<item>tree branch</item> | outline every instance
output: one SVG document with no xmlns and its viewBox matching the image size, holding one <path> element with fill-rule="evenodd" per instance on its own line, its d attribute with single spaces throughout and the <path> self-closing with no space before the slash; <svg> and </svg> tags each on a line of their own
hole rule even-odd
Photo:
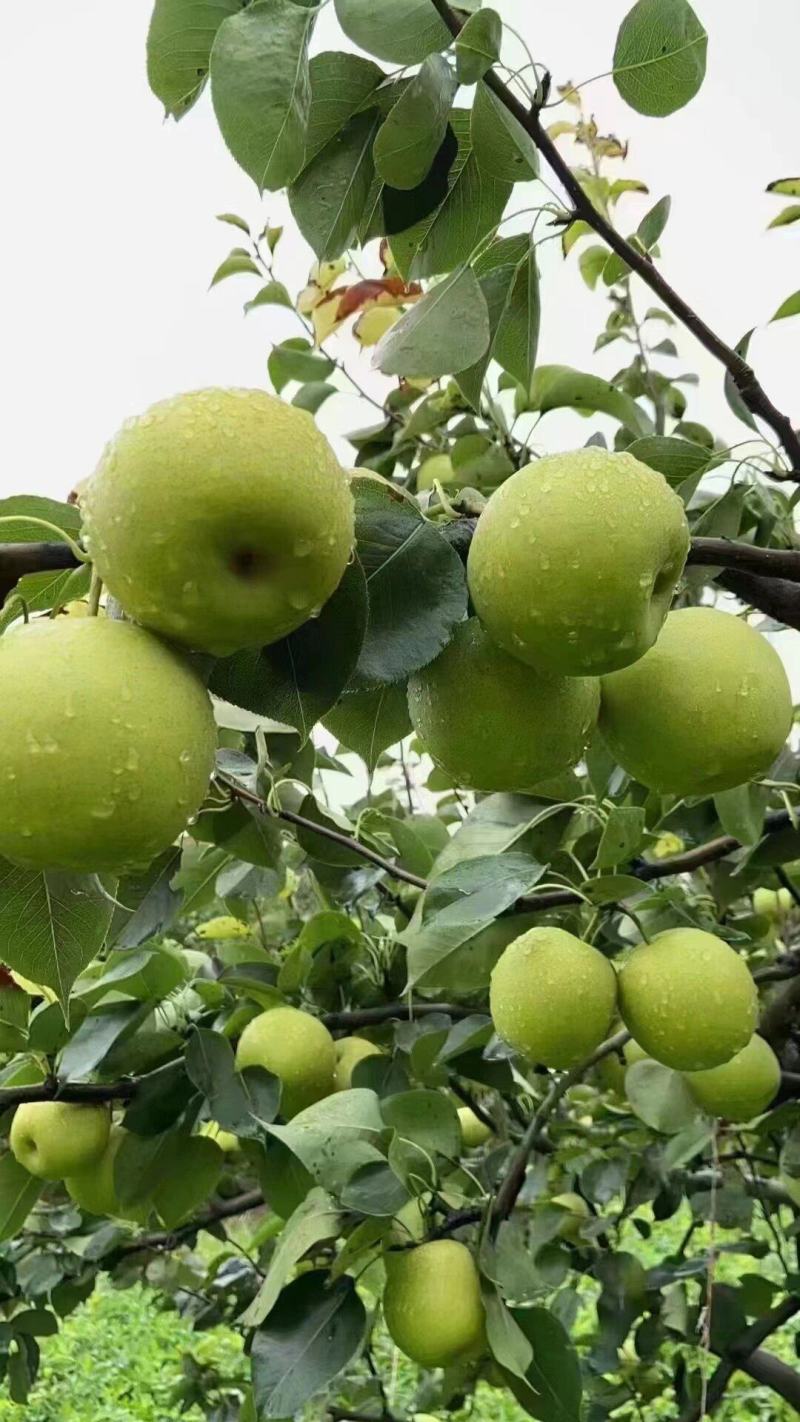
<svg viewBox="0 0 800 1422">
<path fill-rule="evenodd" d="M 739 1369 L 761 1385 L 769 1388 L 789 1403 L 800 1414 L 800 1373 L 772 1354 L 761 1349 L 757 1349 L 746 1359 L 739 1362 Z"/>
<path fill-rule="evenodd" d="M 324 1015 L 320 1018 L 329 1031 L 350 1030 L 379 1025 L 393 1019 L 408 1020 L 439 1013 L 448 1015 L 455 1020 L 461 1020 L 474 1015 L 483 1009 L 441 1002 L 410 1002 L 406 1000 L 397 1000 L 379 1006 L 333 1012 Z"/>
<path fill-rule="evenodd" d="M 218 1200 L 187 1222 L 173 1229 L 146 1234 L 122 1243 L 114 1252 L 115 1262 L 117 1258 L 141 1252 L 165 1249 L 173 1249 L 203 1229 L 220 1222 L 244 1214 L 265 1204 L 262 1191 L 256 1189 L 225 1200 Z"/>
<path fill-rule="evenodd" d="M 631 1035 L 626 1030 L 622 1030 L 602 1044 L 586 1058 L 554 1081 L 544 1098 L 532 1116 L 519 1144 L 512 1156 L 504 1178 L 496 1195 L 492 1212 L 494 1221 L 498 1223 L 508 1218 L 513 1210 L 524 1182 L 529 1158 L 546 1123 L 560 1101 L 569 1089 L 583 1078 L 590 1069 L 613 1052 L 622 1048 Z"/>
<path fill-rule="evenodd" d="M 553 141 L 542 126 L 538 108 L 528 109 L 498 76 L 494 69 L 488 69 L 483 80 L 530 137 L 568 194 L 574 208 L 574 218 L 584 220 L 648 287 L 726 369 L 750 412 L 762 419 L 772 429 L 788 455 L 794 476 L 800 479 L 800 437 L 787 416 L 777 409 L 761 386 L 751 366 L 731 347 L 724 342 L 671 286 L 656 267 L 649 255 L 636 249 L 617 232 L 605 216 L 595 208 Z M 458 36 L 464 22 L 456 15 L 446 0 L 432 0 L 432 4 L 454 37 Z"/>
<path fill-rule="evenodd" d="M 791 628 L 800 629 L 800 587 L 794 582 L 787 579 L 770 578 L 740 571 L 725 571 L 717 577 L 716 582 L 743 602 L 774 618 Z"/>
<path fill-rule="evenodd" d="M 800 583 L 800 550 L 763 547 L 747 543 L 721 538 L 693 537 L 686 564 L 721 567 L 736 571 L 755 574 L 765 578 L 785 580 L 794 583 Z"/>
<path fill-rule="evenodd" d="M 800 1310 L 800 1298 L 789 1296 L 746 1329 L 720 1355 L 722 1359 L 710 1380 L 707 1391 L 705 1412 L 700 1403 L 691 1404 L 684 1412 L 678 1422 L 700 1422 L 703 1415 L 710 1415 L 722 1399 L 732 1377 L 738 1368 L 743 1368 L 752 1355 L 769 1336 L 786 1323 Z M 794 1374 L 799 1388 L 800 1384 L 800 1375 Z"/>
<path fill-rule="evenodd" d="M 133 1099 L 139 1087 L 141 1079 L 129 1078 L 109 1084 L 103 1083 L 63 1082 L 54 1077 L 44 1082 L 17 1087 L 0 1088 L 0 1111 L 23 1104 L 58 1101 L 74 1104 L 97 1104 L 118 1101 L 126 1102 Z"/>
<path fill-rule="evenodd" d="M 75 568 L 81 566 L 68 544 L 61 542 L 27 542 L 0 544 L 0 604 L 23 576 L 37 572 Z"/>
</svg>

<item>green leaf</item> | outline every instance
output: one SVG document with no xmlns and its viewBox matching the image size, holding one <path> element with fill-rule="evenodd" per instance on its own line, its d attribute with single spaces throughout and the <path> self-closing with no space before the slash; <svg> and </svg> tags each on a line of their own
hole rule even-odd
<svg viewBox="0 0 800 1422">
<path fill-rule="evenodd" d="M 130 1038 L 150 1014 L 150 1007 L 136 1002 L 102 1004 L 82 1019 L 80 1013 L 75 1016 L 79 1024 L 63 1051 L 59 1067 L 65 1078 L 74 1080 L 87 1076 L 99 1066 L 114 1047 Z M 172 1044 L 173 1049 L 180 1044 L 180 1038 L 176 1036 Z"/>
<path fill-rule="evenodd" d="M 382 686 L 374 690 L 345 694 L 323 718 L 324 725 L 342 744 L 359 755 L 366 763 L 370 771 L 374 770 L 383 751 L 403 739 L 411 730 L 405 684 Z"/>
<path fill-rule="evenodd" d="M 448 273 L 469 261 L 479 243 L 499 222 L 511 192 L 511 183 L 500 179 L 492 169 L 481 167 L 472 148 L 469 111 L 454 109 L 451 114 L 451 126 L 458 143 L 458 152 L 447 176 L 447 192 L 442 202 L 413 226 L 391 236 L 391 250 L 400 271 L 406 278 L 430 276 Z"/>
<path fill-rule="evenodd" d="M 357 547 L 367 580 L 369 611 L 367 632 L 352 685 L 353 689 L 403 681 L 438 654 L 449 640 L 454 626 L 465 616 L 467 600 L 465 572 L 458 555 L 437 529 L 406 500 L 371 480 L 354 478 L 353 487 L 356 504 Z"/>
<path fill-rule="evenodd" d="M 526 252 L 516 269 L 497 327 L 491 352 L 494 359 L 527 390 L 533 377 L 537 353 L 541 312 L 539 289 L 539 276 L 534 242 L 526 241 Z"/>
<path fill-rule="evenodd" d="M 704 27 L 686 0 L 639 0 L 622 22 L 617 38 L 613 61 L 614 82 L 622 98 L 639 113 L 652 116 L 666 116 L 686 105 L 700 89 L 706 72 L 707 37 Z"/>
<path fill-rule="evenodd" d="M 529 1340 L 506 1305 L 497 1287 L 493 1285 L 484 1284 L 482 1292 L 486 1318 L 486 1332 L 490 1351 L 499 1365 L 525 1382 L 527 1371 L 533 1360 L 533 1350 Z"/>
<path fill-rule="evenodd" d="M 358 1295 L 352 1278 L 343 1275 L 330 1286 L 325 1271 L 305 1273 L 283 1290 L 267 1321 L 254 1336 L 251 1354 L 254 1395 L 258 1420 L 287 1418 L 299 1411 L 312 1395 L 327 1385 L 351 1360 L 361 1345 L 367 1321 L 365 1308 Z"/>
<path fill-rule="evenodd" d="M 253 299 L 245 303 L 244 309 L 246 313 L 265 305 L 279 305 L 293 310 L 293 304 L 290 296 L 284 284 L 278 281 L 271 280 L 261 288 Z"/>
<path fill-rule="evenodd" d="M 180 899 L 171 886 L 182 855 L 178 848 L 170 848 L 157 857 L 143 874 L 127 876 L 118 882 L 114 898 L 118 901 L 111 919 L 107 940 L 109 947 L 132 948 L 163 931 L 175 916 Z"/>
<path fill-rule="evenodd" d="M 700 1112 L 681 1074 L 655 1061 L 646 1059 L 633 1063 L 625 1072 L 625 1093 L 635 1114 L 653 1130 L 666 1134 L 673 1135 L 693 1124 Z"/>
<path fill-rule="evenodd" d="M 14 526 L 3 525 L 2 541 L 21 542 L 38 542 L 50 535 L 32 520 L 43 519 L 68 533 L 73 538 L 77 538 L 81 530 L 81 514 L 76 505 L 63 503 L 40 496 L 30 495 L 14 495 L 0 501 L 0 516 L 4 519 L 15 518 Z"/>
<path fill-rule="evenodd" d="M 631 875 L 602 875 L 597 878 L 584 881 L 581 885 L 581 891 L 593 905 L 602 905 L 610 903 L 615 903 L 640 891 L 642 887 L 642 881 Z"/>
<path fill-rule="evenodd" d="M 615 806 L 611 811 L 606 822 L 592 867 L 601 870 L 614 868 L 619 864 L 625 864 L 633 858 L 640 848 L 645 828 L 645 812 L 643 808 L 628 806 Z"/>
<path fill-rule="evenodd" d="M 758 427 L 755 418 L 745 403 L 731 375 L 726 373 L 724 381 L 724 387 L 725 397 L 730 408 L 739 420 L 755 431 Z M 751 328 L 736 345 L 735 350 L 738 355 L 746 359 L 751 339 L 754 333 L 755 328 Z"/>
<path fill-rule="evenodd" d="M 32 1176 L 19 1164 L 9 1150 L 0 1157 L 0 1241 L 14 1238 L 18 1234 L 30 1212 L 36 1203 L 44 1187 L 44 1182 Z"/>
<path fill-rule="evenodd" d="M 475 84 L 499 58 L 502 40 L 502 22 L 497 12 L 487 7 L 472 14 L 463 26 L 456 39 L 455 48 L 458 80 L 463 85 Z"/>
<path fill-rule="evenodd" d="M 305 740 L 315 723 L 335 704 L 358 664 L 367 626 L 367 590 L 362 569 L 357 560 L 349 565 L 338 587 L 317 618 L 311 618 L 287 638 L 259 650 L 247 650 L 216 662 L 208 689 L 230 703 L 267 716 L 297 729 Z"/>
<path fill-rule="evenodd" d="M 411 922 L 399 938 L 406 948 L 408 980 L 411 987 L 474 939 L 501 914 L 535 886 L 544 872 L 544 867 L 525 854 L 509 853 L 468 859 L 436 876 L 416 906 Z"/>
<path fill-rule="evenodd" d="M 435 54 L 427 57 L 417 73 L 406 86 L 380 127 L 374 143 L 375 166 L 381 180 L 395 188 L 408 191 L 420 184 L 429 171 L 444 136 L 457 84 L 451 68 L 442 56 Z"/>
<path fill-rule="evenodd" d="M 326 51 L 311 58 L 309 69 L 311 88 L 311 102 L 306 133 L 305 164 L 309 164 L 324 148 L 333 153 L 331 143 L 355 114 L 367 108 L 367 101 L 375 92 L 385 79 L 384 72 L 370 60 L 348 52 Z"/>
<path fill-rule="evenodd" d="M 579 1422 L 581 1411 L 582 1383 L 578 1355 L 565 1329 L 552 1312 L 540 1307 L 511 1309 L 511 1316 L 530 1344 L 533 1356 L 526 1373 L 526 1380 L 523 1384 L 511 1374 L 506 1374 L 510 1388 L 529 1414 L 541 1422 Z"/>
<path fill-rule="evenodd" d="M 637 235 L 644 249 L 649 252 L 656 246 L 666 226 L 671 208 L 671 200 L 670 196 L 665 196 L 654 205 L 641 221 L 637 229 Z"/>
<path fill-rule="evenodd" d="M 230 276 L 238 274 L 250 274 L 261 275 L 260 270 L 248 253 L 242 249 L 234 249 L 215 271 L 210 284 L 211 289 Z"/>
<path fill-rule="evenodd" d="M 76 978 L 102 947 L 112 915 L 113 903 L 102 892 L 96 880 L 82 876 L 25 869 L 0 860 L 0 960 L 33 981 L 53 989 L 66 1013 L 70 990 Z"/>
<path fill-rule="evenodd" d="M 147 70 L 150 87 L 164 105 L 168 115 L 180 119 L 194 104 L 206 82 L 212 45 L 220 25 L 240 9 L 240 0 L 156 0 L 147 36 Z M 230 221 L 231 217 L 227 214 L 223 220 Z"/>
<path fill-rule="evenodd" d="M 579 270 L 584 281 L 591 290 L 595 289 L 598 281 L 606 269 L 609 259 L 609 250 L 605 245 L 594 244 L 582 251 L 579 257 Z"/>
<path fill-rule="evenodd" d="M 335 1239 L 340 1230 L 343 1216 L 330 1196 L 320 1188 L 314 1188 L 285 1223 L 268 1265 L 266 1274 L 255 1298 L 242 1316 L 241 1321 L 245 1327 L 258 1327 L 271 1312 L 292 1271 L 307 1252 L 314 1246 L 326 1240 Z"/>
<path fill-rule="evenodd" d="M 766 189 L 767 193 L 773 193 L 788 196 L 800 197 L 800 178 L 796 177 L 775 180 L 768 185 Z"/>
<path fill-rule="evenodd" d="M 406 1143 L 410 1142 L 427 1155 L 439 1154 L 451 1160 L 457 1160 L 462 1152 L 461 1130 L 456 1108 L 452 1101 L 439 1091 L 418 1088 L 386 1098 L 381 1105 L 384 1122 Z"/>
<path fill-rule="evenodd" d="M 238 215 L 233 213 L 217 214 L 217 220 L 226 224 L 231 225 L 237 228 L 249 237 L 251 236 L 250 228 L 246 221 Z"/>
<path fill-rule="evenodd" d="M 786 299 L 779 307 L 771 319 L 773 322 L 781 319 L 800 314 L 800 289 Z"/>
<path fill-rule="evenodd" d="M 777 228 L 790 225 L 800 220 L 800 204 L 792 204 L 783 209 L 768 225 L 769 229 Z"/>
<path fill-rule="evenodd" d="M 391 18 L 387 16 L 386 10 L 372 0 L 335 0 L 336 15 L 343 31 L 357 46 L 378 58 L 396 64 L 404 65 L 421 63 L 429 54 L 446 49 L 452 43 L 452 36 L 429 0 L 393 0 Z"/>
<path fill-rule="evenodd" d="M 295 1116 L 288 1125 L 270 1125 L 269 1132 L 286 1146 L 318 1183 L 337 1197 L 356 1169 L 366 1163 L 384 1159 L 378 1148 L 385 1130 L 377 1096 L 373 1091 L 361 1087 L 339 1092 L 314 1104 Z"/>
<path fill-rule="evenodd" d="M 588 414 L 600 411 L 609 415 L 637 435 L 649 434 L 649 419 L 632 398 L 606 380 L 559 365 L 544 365 L 537 368 L 533 376 L 527 408 L 545 413 L 554 409 L 569 407 Z"/>
<path fill-rule="evenodd" d="M 288 0 L 260 0 L 226 19 L 219 29 L 211 53 L 210 67 L 213 105 L 222 135 L 236 162 L 247 172 L 261 191 L 281 189 L 293 180 L 303 166 L 305 151 L 305 131 L 310 109 L 308 45 L 318 10 Z"/>
<path fill-rule="evenodd" d="M 436 378 L 477 362 L 488 348 L 490 337 L 489 316 L 485 296 L 471 267 L 463 267 L 436 283 L 384 336 L 377 347 L 373 364 L 385 374 L 406 377 Z"/>
<path fill-rule="evenodd" d="M 279 1107 L 280 1085 L 278 1078 L 263 1069 L 250 1068 L 242 1073 L 236 1072 L 234 1054 L 229 1042 L 220 1033 L 204 1028 L 194 1028 L 188 1040 L 185 1059 L 188 1077 L 207 1100 L 210 1117 L 222 1127 L 238 1135 L 263 1138 L 265 1125 L 272 1123 Z"/>
<path fill-rule="evenodd" d="M 373 146 L 379 120 L 374 111 L 353 115 L 337 135 L 303 170 L 289 190 L 291 210 L 300 230 L 320 260 L 334 260 L 352 244 L 358 229 L 374 176 Z"/>
<path fill-rule="evenodd" d="M 724 832 L 733 836 L 745 844 L 756 844 L 762 836 L 764 818 L 769 792 L 756 784 L 744 784 L 714 796 L 714 805 Z"/>
<path fill-rule="evenodd" d="M 329 357 L 314 351 L 309 341 L 302 337 L 294 337 L 274 346 L 268 360 L 268 371 L 276 393 L 280 394 L 289 381 L 306 382 L 324 381 L 335 369 L 335 363 Z"/>
<path fill-rule="evenodd" d="M 173 1137 L 168 1158 L 161 1157 L 158 1182 L 152 1197 L 156 1212 L 167 1229 L 172 1229 L 194 1214 L 199 1206 L 207 1200 L 216 1187 L 224 1165 L 224 1153 L 211 1137 L 195 1135 L 188 1137 Z"/>
<path fill-rule="evenodd" d="M 499 326 L 514 293 L 514 316 L 511 320 L 511 329 L 517 329 L 522 284 L 520 280 L 521 269 L 527 258 L 530 244 L 528 236 L 522 235 L 495 240 L 477 257 L 473 268 L 478 279 L 486 301 L 489 319 L 490 335 L 489 348 L 479 360 L 456 374 L 455 378 L 465 397 L 476 410 L 480 409 L 481 392 L 488 365 L 493 354 Z"/>
<path fill-rule="evenodd" d="M 679 486 L 686 479 L 704 472 L 713 462 L 714 456 L 708 448 L 690 441 L 670 436 L 649 436 L 633 441 L 627 448 L 627 452 L 662 474 L 673 487 Z"/>
<path fill-rule="evenodd" d="M 480 169 L 494 178 L 512 183 L 532 180 L 538 175 L 538 154 L 534 141 L 497 96 L 484 83 L 480 83 L 476 91 L 470 122 L 470 131 L 475 161 Z"/>
</svg>

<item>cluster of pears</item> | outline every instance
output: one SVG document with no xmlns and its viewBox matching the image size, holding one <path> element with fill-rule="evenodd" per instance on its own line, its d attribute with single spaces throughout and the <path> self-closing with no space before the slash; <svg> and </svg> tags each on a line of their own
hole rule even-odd
<svg viewBox="0 0 800 1422">
<path fill-rule="evenodd" d="M 5 690 L 0 707 L 0 855 L 26 867 L 83 872 L 121 872 L 147 864 L 183 830 L 205 798 L 214 761 L 216 734 L 211 701 L 185 650 L 221 656 L 278 641 L 317 613 L 336 588 L 351 556 L 354 536 L 353 503 L 347 476 L 309 414 L 258 390 L 211 389 L 167 399 L 124 425 L 79 493 L 86 543 L 95 572 L 129 618 L 59 616 L 16 626 L 0 640 L 0 679 Z"/>
<path fill-rule="evenodd" d="M 150 1212 L 150 1205 L 123 1206 L 118 1198 L 114 1175 L 115 1158 L 126 1136 L 125 1128 L 113 1122 L 109 1106 L 101 1104 L 75 1104 L 53 1101 L 30 1103 L 19 1106 L 14 1115 L 9 1135 L 9 1145 L 18 1162 L 33 1176 L 49 1182 L 62 1181 L 74 1202 L 82 1209 L 96 1215 L 144 1222 Z"/>
<path fill-rule="evenodd" d="M 625 1052 L 628 1064 L 644 1055 L 683 1074 L 698 1104 L 709 1114 L 736 1121 L 749 1120 L 770 1106 L 780 1083 L 780 1065 L 770 1046 L 755 1034 L 758 1011 L 757 987 L 745 963 L 728 944 L 713 934 L 694 928 L 672 928 L 631 950 L 618 973 L 599 950 L 558 927 L 541 926 L 522 934 L 505 949 L 491 976 L 490 1009 L 496 1031 L 504 1041 L 534 1063 L 557 1069 L 570 1068 L 589 1056 L 607 1038 L 618 1015 L 635 1040 Z"/>
<path fill-rule="evenodd" d="M 683 796 L 712 794 L 740 784 L 765 771 L 780 750 L 792 722 L 792 701 L 783 665 L 771 645 L 740 618 L 705 606 L 668 612 L 690 547 L 683 504 L 661 475 L 629 454 L 591 448 L 542 458 L 515 473 L 498 488 L 479 517 L 468 555 L 468 583 L 475 615 L 460 626 L 442 654 L 408 683 L 412 723 L 432 756 L 457 784 L 480 791 L 526 791 L 578 762 L 596 725 L 619 765 L 649 789 Z"/>
</svg>

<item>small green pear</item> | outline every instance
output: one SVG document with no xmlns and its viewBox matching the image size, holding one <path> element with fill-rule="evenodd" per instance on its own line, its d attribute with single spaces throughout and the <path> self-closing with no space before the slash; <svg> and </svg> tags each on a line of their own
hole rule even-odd
<svg viewBox="0 0 800 1422">
<path fill-rule="evenodd" d="M 449 1239 L 430 1242 L 412 1248 L 389 1251 L 385 1256 L 387 1279 L 383 1297 L 384 1317 L 389 1334 L 403 1353 L 424 1368 L 446 1367 L 478 1356 L 485 1348 L 485 1318 L 478 1273 L 471 1253 L 465 1245 Z"/>
<path fill-rule="evenodd" d="M 685 1079 L 692 1095 L 706 1114 L 735 1122 L 746 1122 L 763 1113 L 775 1098 L 781 1082 L 780 1062 L 767 1042 L 755 1034 L 746 1046 L 728 1061 L 714 1068 L 686 1074 Z"/>
<path fill-rule="evenodd" d="M 336 1061 L 334 1075 L 334 1090 L 339 1091 L 351 1089 L 353 1072 L 358 1062 L 375 1055 L 383 1055 L 381 1047 L 363 1038 L 353 1036 L 338 1040 L 335 1044 Z"/>
<path fill-rule="evenodd" d="M 585 1199 L 575 1192 L 569 1191 L 552 1197 L 549 1203 L 560 1207 L 564 1210 L 565 1216 L 558 1232 L 561 1237 L 571 1242 L 575 1242 L 580 1238 L 582 1226 L 591 1218 L 591 1211 Z"/>
<path fill-rule="evenodd" d="M 461 1130 L 462 1144 L 465 1149 L 477 1149 L 488 1141 L 493 1135 L 492 1129 L 468 1106 L 464 1105 L 457 1109 L 458 1118 Z"/>
<path fill-rule="evenodd" d="M 756 986 L 745 962 L 720 937 L 694 928 L 677 928 L 662 933 L 633 950 L 619 974 L 620 1011 L 626 1026 L 644 1052 L 656 1061 L 680 1071 L 689 1072 L 720 1066 L 746 1047 L 756 1026 L 758 1006 Z"/>
<path fill-rule="evenodd" d="M 310 1014 L 288 1006 L 279 1006 L 258 1014 L 245 1028 L 237 1045 L 236 1066 L 240 1071 L 249 1066 L 262 1066 L 281 1080 L 281 1113 L 287 1120 L 318 1100 L 334 1092 L 336 1056 L 334 1040 L 322 1022 Z"/>
<path fill-rule="evenodd" d="M 217 940 L 224 941 L 251 938 L 251 931 L 248 925 L 241 920 L 230 915 L 213 917 L 197 927 L 196 931 L 197 937 L 203 940 Z"/>
<path fill-rule="evenodd" d="M 58 619 L 13 628 L 0 639 L 0 684 L 14 691 L 0 700 L 0 785 L 2 792 L 0 855 L 26 867 L 90 873 L 141 868 L 171 844 L 198 810 L 208 790 L 217 747 L 212 703 L 200 680 L 179 655 L 155 637 L 130 623 L 104 618 Z"/>
<path fill-rule="evenodd" d="M 484 791 L 524 792 L 576 763 L 583 753 L 596 720 L 599 694 L 597 680 L 543 675 L 509 656 L 492 642 L 475 617 L 456 626 L 452 639 L 437 659 L 410 678 L 408 696 L 412 722 L 430 755 L 459 786 Z"/>
<path fill-rule="evenodd" d="M 509 477 L 492 495 L 477 524 L 468 556 L 468 582 L 475 610 L 491 636 L 512 656 L 547 673 L 574 676 L 599 675 L 633 663 L 654 643 L 666 615 L 690 545 L 684 506 L 661 475 L 630 455 L 592 447 L 542 458 Z"/>
<path fill-rule="evenodd" d="M 53 1101 L 22 1104 L 16 1108 L 9 1135 L 10 1148 L 16 1159 L 30 1174 L 45 1180 L 62 1180 L 67 1176 L 96 1165 L 102 1156 L 109 1139 L 111 1116 L 107 1105 L 85 1105 Z"/>
<path fill-rule="evenodd" d="M 219 656 L 272 643 L 288 635 L 319 610 L 337 588 L 353 547 L 353 503 L 347 477 L 309 413 L 259 390 L 204 389 L 163 401 L 126 423 L 106 449 L 94 474 L 81 486 L 80 501 L 88 547 L 103 582 L 134 620 L 184 645 Z"/>
<path fill-rule="evenodd" d="M 418 493 L 433 489 L 435 480 L 439 482 L 443 488 L 453 487 L 459 485 L 459 477 L 453 466 L 451 458 L 448 454 L 439 454 L 428 457 L 421 465 L 417 473 L 416 486 Z"/>
<path fill-rule="evenodd" d="M 776 890 L 762 886 L 755 889 L 752 896 L 753 906 L 755 912 L 766 917 L 773 923 L 781 922 L 795 907 L 795 902 L 789 890 L 783 887 Z"/>
<path fill-rule="evenodd" d="M 493 971 L 490 988 L 490 1010 L 496 1031 L 507 1043 L 535 1063 L 555 1068 L 566 1068 L 583 1059 L 608 1037 L 616 1009 L 616 973 L 608 960 L 597 949 L 557 927 L 541 926 L 524 933 L 506 948 Z"/>
<path fill-rule="evenodd" d="M 784 666 L 770 643 L 738 616 L 707 607 L 690 607 L 670 614 L 654 647 L 634 665 L 603 678 L 599 729 L 607 746 L 623 768 L 644 785 L 663 794 L 706 796 L 737 786 L 765 772 L 781 750 L 792 723 L 792 699 Z"/>
</svg>

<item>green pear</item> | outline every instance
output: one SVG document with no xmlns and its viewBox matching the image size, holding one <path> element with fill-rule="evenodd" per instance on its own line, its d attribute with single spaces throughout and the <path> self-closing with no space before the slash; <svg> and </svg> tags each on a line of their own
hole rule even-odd
<svg viewBox="0 0 800 1422">
<path fill-rule="evenodd" d="M 225 1155 L 239 1150 L 239 1139 L 234 1133 L 222 1128 L 215 1120 L 208 1120 L 201 1126 L 199 1134 L 209 1138 L 214 1142 Z"/>
<path fill-rule="evenodd" d="M 437 480 L 444 488 L 458 486 L 460 479 L 453 466 L 451 458 L 448 454 L 437 454 L 429 457 L 421 464 L 417 473 L 416 482 L 417 493 L 432 490 Z"/>
<path fill-rule="evenodd" d="M 781 1080 L 780 1062 L 767 1042 L 755 1034 L 746 1046 L 727 1062 L 711 1069 L 688 1073 L 685 1078 L 691 1094 L 705 1113 L 735 1122 L 746 1122 L 763 1113 L 770 1105 L 777 1093 Z"/>
<path fill-rule="evenodd" d="M 707 796 L 737 786 L 766 771 L 781 749 L 792 724 L 792 699 L 784 666 L 770 643 L 739 617 L 707 607 L 691 607 L 670 614 L 654 647 L 637 664 L 603 678 L 600 731 L 609 749 L 626 771 L 650 789 L 682 796 Z"/>
<path fill-rule="evenodd" d="M 493 1135 L 492 1129 L 468 1106 L 462 1106 L 457 1109 L 457 1113 L 461 1130 L 462 1144 L 465 1149 L 476 1149 L 486 1143 Z"/>
<path fill-rule="evenodd" d="M 341 1039 L 335 1042 L 334 1090 L 339 1091 L 351 1089 L 353 1072 L 358 1062 L 375 1055 L 383 1055 L 382 1048 L 364 1038 L 354 1036 Z"/>
<path fill-rule="evenodd" d="M 620 1009 L 624 1022 L 644 1052 L 658 1062 L 683 1072 L 701 1071 L 730 1061 L 750 1040 L 757 1022 L 758 1000 L 755 984 L 745 962 L 719 937 L 695 928 L 677 928 L 664 932 L 633 950 L 619 974 Z"/>
<path fill-rule="evenodd" d="M 44 620 L 10 630 L 0 640 L 0 684 L 14 691 L 0 700 L 0 786 L 2 790 L 0 854 L 20 865 L 88 873 L 123 870 L 144 866 L 172 843 L 205 799 L 215 758 L 216 736 L 211 702 L 199 679 L 176 652 L 143 630 L 123 621 L 93 618 Z"/>
<path fill-rule="evenodd" d="M 116 1191 L 114 1172 L 116 1156 L 120 1147 L 128 1134 L 122 1126 L 112 1124 L 105 1149 L 99 1159 L 66 1177 L 64 1182 L 69 1195 L 77 1206 L 88 1213 L 102 1217 L 124 1219 L 144 1223 L 150 1215 L 150 1205 L 144 1202 L 129 1206 L 121 1206 Z"/>
<path fill-rule="evenodd" d="M 484 791 L 526 792 L 540 782 L 575 764 L 581 757 L 596 720 L 599 694 L 597 680 L 544 675 L 509 656 L 493 643 L 475 617 L 458 625 L 450 642 L 437 659 L 410 678 L 408 692 L 411 721 L 433 759 L 459 786 Z"/>
<path fill-rule="evenodd" d="M 777 890 L 762 886 L 755 889 L 752 896 L 753 906 L 755 912 L 766 917 L 773 923 L 779 922 L 791 912 L 795 905 L 794 898 L 788 889 L 782 887 Z"/>
<path fill-rule="evenodd" d="M 563 1221 L 560 1226 L 558 1232 L 559 1236 L 574 1243 L 580 1238 L 583 1225 L 591 1218 L 591 1211 L 585 1199 L 575 1192 L 570 1191 L 552 1197 L 549 1203 L 560 1207 L 565 1213 Z"/>
<path fill-rule="evenodd" d="M 279 1006 L 260 1013 L 246 1026 L 239 1041 L 236 1054 L 236 1066 L 240 1071 L 249 1066 L 262 1066 L 277 1076 L 281 1083 L 281 1113 L 287 1120 L 318 1100 L 333 1092 L 336 1061 L 335 1045 L 332 1037 L 321 1021 L 310 1014 L 288 1006 Z"/>
<path fill-rule="evenodd" d="M 449 1239 L 426 1243 L 413 1248 L 389 1251 L 385 1256 L 387 1279 L 383 1297 L 384 1318 L 390 1336 L 403 1353 L 424 1368 L 445 1367 L 477 1357 L 485 1348 L 485 1318 L 478 1273 L 471 1253 L 465 1245 Z"/>
<path fill-rule="evenodd" d="M 247 939 L 251 937 L 251 930 L 246 923 L 231 915 L 213 917 L 197 927 L 195 935 L 202 940 L 215 940 L 224 941 L 240 939 Z"/>
<path fill-rule="evenodd" d="M 490 988 L 490 1010 L 496 1031 L 504 1041 L 535 1063 L 555 1068 L 566 1068 L 579 1062 L 608 1037 L 616 1009 L 617 981 L 613 967 L 600 951 L 558 927 L 541 926 L 524 933 L 507 947 L 493 971 Z"/>
<path fill-rule="evenodd" d="M 110 1130 L 110 1111 L 106 1105 L 86 1105 L 53 1101 L 22 1104 L 16 1108 L 9 1135 L 9 1145 L 16 1159 L 30 1174 L 45 1180 L 61 1180 L 74 1173 L 96 1165 L 107 1146 Z"/>
<path fill-rule="evenodd" d="M 126 424 L 105 450 L 97 469 L 79 491 L 87 544 L 103 582 L 132 618 L 182 644 L 220 656 L 276 642 L 316 614 L 336 589 L 351 555 L 353 543 L 353 504 L 347 477 L 309 413 L 258 390 L 206 389 L 165 400 Z"/>
<path fill-rule="evenodd" d="M 653 645 L 666 615 L 689 549 L 689 532 L 682 502 L 660 474 L 629 455 L 592 447 L 542 458 L 516 472 L 493 493 L 478 522 L 468 556 L 468 582 L 475 610 L 492 637 L 512 656 L 543 671 L 569 676 L 599 675 L 635 662 Z"/>
</svg>

